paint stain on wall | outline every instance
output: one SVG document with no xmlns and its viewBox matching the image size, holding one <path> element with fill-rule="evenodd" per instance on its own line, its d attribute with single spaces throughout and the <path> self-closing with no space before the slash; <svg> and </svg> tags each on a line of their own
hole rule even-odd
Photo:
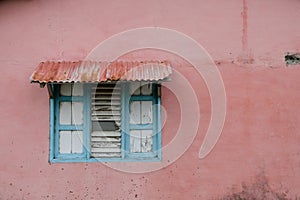
<svg viewBox="0 0 300 200">
<path fill-rule="evenodd" d="M 286 65 L 293 65 L 300 64 L 300 53 L 296 53 L 290 54 L 292 53 L 288 53 L 285 55 L 285 59 Z"/>
<path fill-rule="evenodd" d="M 241 190 L 236 192 L 234 187 L 230 193 L 222 197 L 217 198 L 214 200 L 253 200 L 257 199 L 276 200 L 299 200 L 300 198 L 300 197 L 289 198 L 288 195 L 288 190 L 283 191 L 276 191 L 273 189 L 271 187 L 266 176 L 265 176 L 264 172 L 262 172 L 257 175 L 256 176 L 254 182 L 249 184 L 243 183 L 242 184 L 242 188 Z"/>
</svg>

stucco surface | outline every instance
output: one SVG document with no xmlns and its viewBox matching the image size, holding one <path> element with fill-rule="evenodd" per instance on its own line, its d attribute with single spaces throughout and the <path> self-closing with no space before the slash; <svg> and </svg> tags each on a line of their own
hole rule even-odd
<svg viewBox="0 0 300 200">
<path fill-rule="evenodd" d="M 268 185 L 269 193 L 286 194 L 287 198 L 300 197 L 300 78 L 300 65 L 286 66 L 284 60 L 285 52 L 300 52 L 300 2 L 296 0 L 275 0 L 255 1 L 241 0 L 181 1 L 175 0 L 155 1 L 70 1 L 16 1 L 0 1 L 0 66 L 1 70 L 0 87 L 0 126 L 0 199 L 216 199 L 245 190 L 245 185 L 255 185 L 258 181 L 258 186 Z M 215 62 L 223 78 L 227 99 L 227 114 L 222 135 L 211 153 L 203 159 L 199 159 L 198 153 L 209 124 L 211 113 L 211 102 L 207 87 L 203 79 L 191 65 L 179 56 L 156 50 L 136 51 L 123 56 L 119 60 L 169 60 L 175 71 L 171 81 L 163 87 L 162 102 L 164 108 L 163 147 L 171 142 L 175 136 L 181 119 L 180 103 L 175 95 L 167 87 L 169 83 L 174 87 L 182 87 L 175 74 L 181 74 L 189 80 L 199 102 L 200 121 L 197 136 L 186 152 L 177 160 L 161 170 L 143 174 L 133 174 L 116 171 L 100 163 L 48 164 L 49 142 L 49 104 L 47 90 L 29 83 L 29 77 L 39 63 L 46 60 L 62 60 L 75 61 L 84 59 L 96 45 L 114 34 L 138 27 L 162 27 L 176 30 L 191 37 L 205 48 Z M 259 184 L 262 176 L 265 183 Z"/>
</svg>

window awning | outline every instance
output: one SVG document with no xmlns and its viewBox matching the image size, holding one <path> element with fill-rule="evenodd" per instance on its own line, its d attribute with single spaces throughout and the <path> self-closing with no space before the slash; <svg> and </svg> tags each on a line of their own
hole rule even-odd
<svg viewBox="0 0 300 200">
<path fill-rule="evenodd" d="M 98 82 L 117 81 L 121 80 L 128 81 L 157 81 L 164 80 L 168 78 L 172 72 L 169 62 L 165 61 L 153 61 L 131 62 L 125 62 L 121 61 L 115 62 L 106 62 L 84 61 L 80 61 L 74 62 L 66 61 L 58 62 L 48 61 L 46 62 L 41 62 L 33 73 L 30 79 L 31 83 L 38 83 L 42 84 L 51 83 L 62 83 L 85 82 Z"/>
</svg>

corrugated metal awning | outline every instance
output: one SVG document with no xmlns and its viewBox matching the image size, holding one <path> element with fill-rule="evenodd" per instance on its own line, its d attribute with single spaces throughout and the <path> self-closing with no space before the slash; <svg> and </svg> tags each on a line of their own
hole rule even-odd
<svg viewBox="0 0 300 200">
<path fill-rule="evenodd" d="M 48 83 L 61 83 L 84 82 L 97 82 L 116 81 L 120 80 L 129 81 L 156 81 L 163 80 L 169 77 L 172 72 L 170 64 L 166 61 L 161 62 L 159 61 L 128 62 L 119 61 L 117 62 L 105 62 L 83 61 L 74 62 L 66 61 L 58 62 L 49 61 L 45 62 L 41 62 L 32 75 L 30 79 L 31 83 L 39 83 L 43 84 Z"/>
</svg>

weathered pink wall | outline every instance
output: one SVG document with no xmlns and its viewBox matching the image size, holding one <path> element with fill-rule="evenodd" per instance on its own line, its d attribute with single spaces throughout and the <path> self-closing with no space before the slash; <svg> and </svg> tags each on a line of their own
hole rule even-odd
<svg viewBox="0 0 300 200">
<path fill-rule="evenodd" d="M 72 0 L 60 1 L 16 1 L 0 1 L 0 65 L 1 69 L 0 124 L 0 199 L 125 199 L 201 199 L 220 198 L 243 190 L 243 185 L 253 186 L 261 184 L 261 187 L 268 185 L 271 192 L 280 193 L 287 192 L 288 197 L 293 198 L 300 195 L 300 66 L 285 67 L 284 58 L 285 52 L 300 52 L 300 2 L 296 0 L 252 0 L 231 0 L 157 1 L 76 1 Z M 198 157 L 198 152 L 207 129 L 211 114 L 209 93 L 201 77 L 196 75 L 194 68 L 177 56 L 150 50 L 143 53 L 137 52 L 124 56 L 124 59 L 168 58 L 173 64 L 174 68 L 189 79 L 195 90 L 200 103 L 201 117 L 198 135 L 191 146 L 180 159 L 163 169 L 155 172 L 144 174 L 129 174 L 116 171 L 107 167 L 100 163 L 48 164 L 49 132 L 49 115 L 47 91 L 29 83 L 29 77 L 39 62 L 47 60 L 82 60 L 100 42 L 114 34 L 133 28 L 150 26 L 163 27 L 183 32 L 193 38 L 207 50 L 215 61 L 222 75 L 227 95 L 227 114 L 224 128 L 220 139 L 210 155 L 201 161 Z M 168 113 L 167 122 L 163 130 L 163 142 L 165 146 L 174 136 L 180 113 L 177 98 L 166 88 L 163 94 L 163 103 Z"/>
</svg>

